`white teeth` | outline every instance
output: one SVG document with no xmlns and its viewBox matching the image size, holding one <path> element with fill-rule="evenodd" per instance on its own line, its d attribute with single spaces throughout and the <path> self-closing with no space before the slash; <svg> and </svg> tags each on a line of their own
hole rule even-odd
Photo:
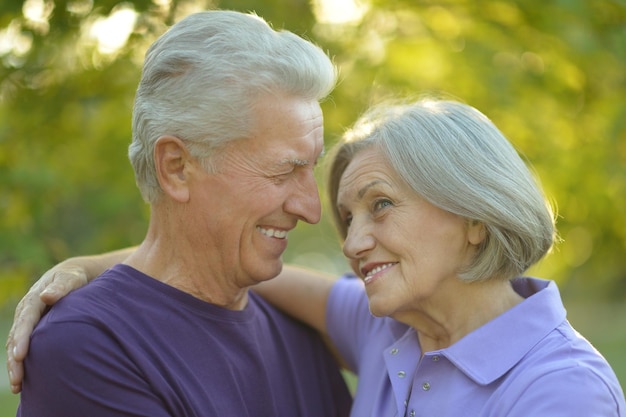
<svg viewBox="0 0 626 417">
<path fill-rule="evenodd" d="M 376 267 L 367 273 L 366 277 L 369 277 L 381 271 L 394 265 L 394 263 L 388 263 Z"/>
<path fill-rule="evenodd" d="M 257 231 L 258 230 L 263 234 L 269 237 L 273 237 L 275 238 L 282 239 L 286 238 L 287 235 L 287 231 L 283 230 L 267 229 L 259 227 L 257 227 Z"/>
</svg>

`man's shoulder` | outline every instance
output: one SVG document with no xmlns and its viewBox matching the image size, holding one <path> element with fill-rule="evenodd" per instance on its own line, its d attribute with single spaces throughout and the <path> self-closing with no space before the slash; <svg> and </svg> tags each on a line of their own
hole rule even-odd
<svg viewBox="0 0 626 417">
<path fill-rule="evenodd" d="M 135 309 L 139 308 L 142 298 L 138 296 L 138 292 L 128 279 L 115 270 L 107 270 L 88 284 L 71 292 L 56 303 L 43 318 L 38 326 L 48 326 L 52 324 L 76 322 L 88 323 L 93 321 L 102 322 L 110 319 L 127 317 Z M 133 300 L 128 303 L 124 300 Z"/>
</svg>

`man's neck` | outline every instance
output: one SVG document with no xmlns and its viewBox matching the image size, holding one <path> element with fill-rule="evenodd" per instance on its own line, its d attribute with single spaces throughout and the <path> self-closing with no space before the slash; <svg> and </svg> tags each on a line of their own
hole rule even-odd
<svg viewBox="0 0 626 417">
<path fill-rule="evenodd" d="M 207 261 L 208 255 L 186 247 L 184 242 L 177 242 L 175 237 L 160 236 L 156 233 L 149 231 L 146 238 L 133 254 L 126 259 L 124 263 L 159 281 L 178 289 L 206 302 L 233 310 L 242 310 L 248 303 L 248 289 L 240 287 L 232 280 L 210 267 Z"/>
</svg>

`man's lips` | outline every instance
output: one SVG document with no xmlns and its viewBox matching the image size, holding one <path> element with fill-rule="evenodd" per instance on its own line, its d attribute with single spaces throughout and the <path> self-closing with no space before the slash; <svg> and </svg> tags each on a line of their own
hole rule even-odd
<svg viewBox="0 0 626 417">
<path fill-rule="evenodd" d="M 288 231 L 288 230 L 273 228 L 257 226 L 257 230 L 261 232 L 262 234 L 266 236 L 280 239 L 284 239 L 287 237 Z"/>
</svg>

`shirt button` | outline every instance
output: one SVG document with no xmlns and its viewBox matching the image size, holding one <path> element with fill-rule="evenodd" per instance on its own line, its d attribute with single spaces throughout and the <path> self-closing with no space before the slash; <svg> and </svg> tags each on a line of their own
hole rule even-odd
<svg viewBox="0 0 626 417">
<path fill-rule="evenodd" d="M 390 354 L 395 355 L 398 353 L 398 349 L 396 348 L 394 348 L 390 350 Z"/>
<path fill-rule="evenodd" d="M 400 378 L 404 378 L 406 376 L 406 372 L 404 371 L 399 371 L 397 374 L 398 377 Z"/>
<path fill-rule="evenodd" d="M 431 387 L 429 382 L 424 382 L 422 386 L 423 390 L 426 391 L 430 390 Z"/>
<path fill-rule="evenodd" d="M 436 362 L 439 361 L 440 357 L 437 355 L 436 355 L 432 357 L 432 361 Z"/>
<path fill-rule="evenodd" d="M 415 410 L 411 410 L 409 414 L 411 416 L 409 417 L 414 417 L 416 413 L 415 414 Z"/>
</svg>

